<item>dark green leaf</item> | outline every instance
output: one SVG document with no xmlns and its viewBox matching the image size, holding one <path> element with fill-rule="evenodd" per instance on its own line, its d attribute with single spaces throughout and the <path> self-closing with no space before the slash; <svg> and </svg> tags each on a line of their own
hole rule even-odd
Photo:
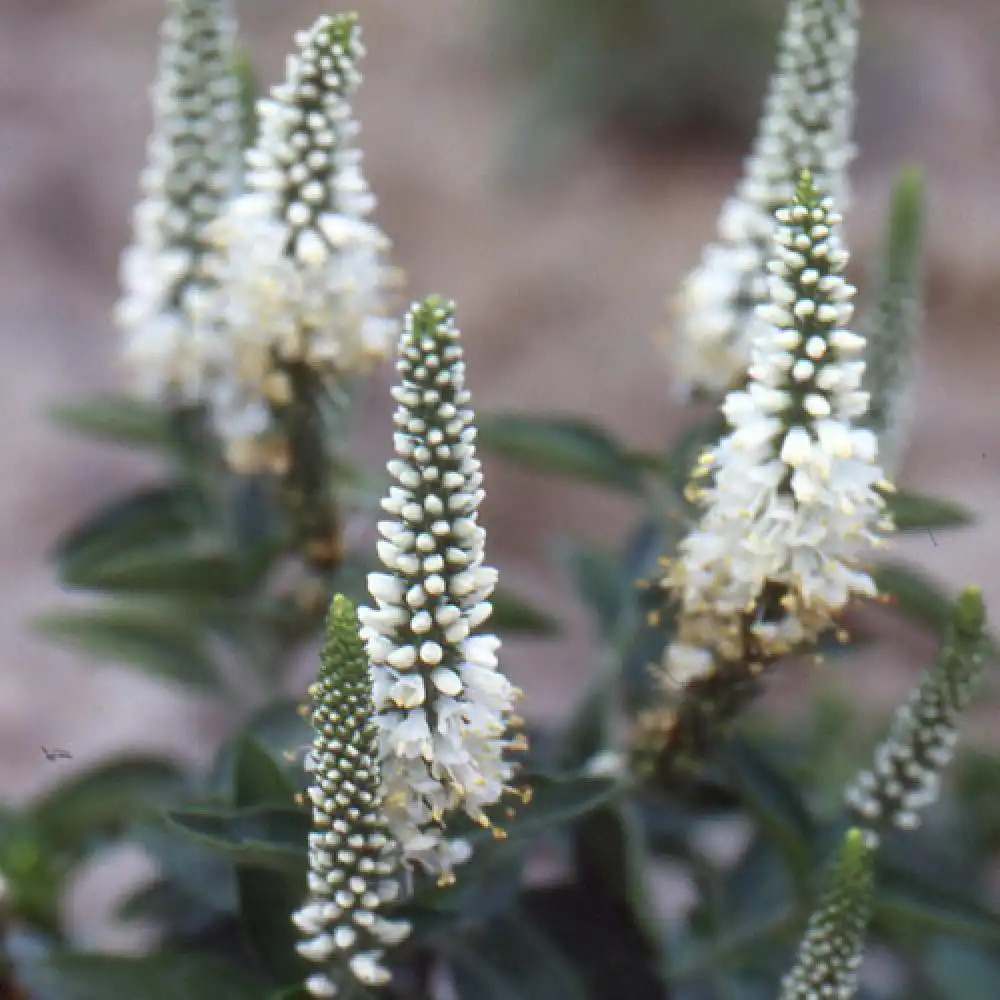
<svg viewBox="0 0 1000 1000">
<path fill-rule="evenodd" d="M 271 755 L 259 742 L 243 733 L 235 742 L 235 753 L 233 803 L 238 808 L 268 805 L 293 807 L 295 790 L 284 772 Z"/>
<path fill-rule="evenodd" d="M 58 542 L 53 554 L 62 582 L 68 586 L 89 587 L 91 572 L 100 569 L 104 562 L 131 552 L 136 548 L 175 543 L 189 535 L 194 527 L 204 520 L 202 501 L 187 485 L 163 485 L 143 488 L 116 500 L 99 510 L 64 535 Z"/>
<path fill-rule="evenodd" d="M 85 572 L 77 572 L 64 580 L 68 584 L 111 593 L 121 592 L 134 594 L 231 596 L 245 593 L 253 583 L 246 571 L 233 559 L 231 554 L 220 548 L 219 540 L 210 536 L 199 539 L 190 538 L 182 542 L 172 541 L 152 546 L 137 547 L 91 563 Z"/>
<path fill-rule="evenodd" d="M 95 657 L 139 668 L 162 678 L 210 691 L 218 691 L 218 674 L 206 648 L 205 639 L 195 624 L 184 619 L 182 610 L 162 604 L 134 604 L 121 602 L 90 610 L 56 612 L 40 616 L 34 624 L 42 634 Z"/>
<path fill-rule="evenodd" d="M 230 855 L 240 863 L 293 872 L 299 871 L 305 857 L 310 822 L 308 814 L 301 810 L 268 806 L 258 806 L 241 809 L 197 809 L 175 810 L 166 814 L 169 822 L 202 844 Z"/>
<path fill-rule="evenodd" d="M 579 774 L 571 776 L 557 776 L 536 775 L 529 777 L 528 784 L 532 791 L 531 802 L 518 809 L 515 818 L 504 826 L 510 836 L 532 836 L 546 829 L 573 822 L 594 809 L 608 802 L 621 792 L 623 787 L 619 781 L 609 778 Z"/>
<path fill-rule="evenodd" d="M 57 422 L 70 429 L 86 436 L 122 444 L 155 447 L 165 447 L 172 438 L 169 414 L 159 406 L 130 397 L 107 395 L 77 402 L 60 404 L 50 409 L 50 414 Z"/>
<path fill-rule="evenodd" d="M 592 545 L 568 540 L 561 543 L 559 547 L 560 560 L 566 568 L 578 595 L 591 615 L 596 635 L 605 643 L 614 645 L 628 602 L 633 599 L 633 587 L 630 580 L 628 585 L 624 587 L 619 560 L 615 556 Z"/>
<path fill-rule="evenodd" d="M 609 748 L 615 714 L 621 705 L 617 685 L 620 671 L 617 664 L 612 663 L 599 671 L 573 712 L 559 737 L 555 752 L 555 762 L 561 768 L 572 770 L 584 767 L 590 759 Z"/>
<path fill-rule="evenodd" d="M 44 959 L 19 972 L 31 996 L 40 1000 L 122 1000 L 129 997 L 144 1000 L 266 1000 L 267 989 L 239 967 L 202 954 L 171 954 L 163 953 L 139 958 L 65 954 Z"/>
<path fill-rule="evenodd" d="M 936 938 L 922 954 L 922 966 L 928 981 L 937 988 L 943 1000 L 981 1000 L 1000 984 L 1000 958 L 994 949 L 986 949 L 981 945 L 945 938 Z"/>
<path fill-rule="evenodd" d="M 574 856 L 578 879 L 582 886 L 601 900 L 613 904 L 624 914 L 654 956 L 659 950 L 660 930 L 647 878 L 647 850 L 639 817 L 633 803 L 622 801 L 595 810 L 582 819 L 575 829 Z"/>
<path fill-rule="evenodd" d="M 203 911 L 207 920 L 237 914 L 237 897 L 233 866 L 230 856 L 221 854 L 173 827 L 161 816 L 156 823 L 150 823 L 140 827 L 134 834 L 134 839 L 156 862 L 162 876 L 176 892 L 189 901 L 193 909 Z"/>
<path fill-rule="evenodd" d="M 154 804 L 164 802 L 180 790 L 184 782 L 183 774 L 175 763 L 155 758 L 124 758 L 97 766 L 61 782 L 56 789 L 35 803 L 32 812 L 37 827 L 47 843 L 58 850 L 80 852 L 94 839 L 120 833 L 128 823 Z"/>
<path fill-rule="evenodd" d="M 504 588 L 497 588 L 490 599 L 493 606 L 491 625 L 499 634 L 517 634 L 521 636 L 547 637 L 558 633 L 559 627 L 555 619 L 545 611 L 539 609 L 523 598 Z"/>
<path fill-rule="evenodd" d="M 558 416 L 528 416 L 508 414 L 488 414 L 478 417 L 478 439 L 485 450 L 546 474 L 557 475 L 634 494 L 642 492 L 642 477 L 628 453 L 603 430 L 590 422 L 578 418 Z"/>
<path fill-rule="evenodd" d="M 301 981 L 305 976 L 304 964 L 298 956 L 295 947 L 299 935 L 289 916 L 304 902 L 307 893 L 305 862 L 298 873 L 257 869 L 243 864 L 236 865 L 241 927 L 250 950 L 267 974 L 279 985 Z"/>
<path fill-rule="evenodd" d="M 525 890 L 522 896 L 522 905 L 526 913 L 573 964 L 588 988 L 589 995 L 600 1000 L 663 1000 L 668 995 L 661 975 L 650 955 L 648 945 L 620 909 L 595 897 L 593 893 L 579 883 Z"/>
<path fill-rule="evenodd" d="M 946 933 L 958 938 L 978 940 L 1000 943 L 1000 915 L 969 895 L 955 889 L 948 882 L 935 882 L 928 876 L 915 870 L 884 862 L 880 867 L 876 886 L 875 917 L 886 929 L 912 927 L 927 931 Z"/>
<path fill-rule="evenodd" d="M 457 992 L 461 1000 L 586 1000 L 587 993 L 578 974 L 561 954 L 523 914 L 512 914 L 491 921 L 489 925 L 444 943 Z"/>
<path fill-rule="evenodd" d="M 953 600 L 941 587 L 924 575 L 902 564 L 889 562 L 876 566 L 873 576 L 879 592 L 891 596 L 893 605 L 908 619 L 940 636 L 944 634 L 953 612 Z"/>
<path fill-rule="evenodd" d="M 908 491 L 898 490 L 885 495 L 887 507 L 898 530 L 905 531 L 944 529 L 970 524 L 974 519 L 972 512 L 960 505 L 930 496 Z"/>
<path fill-rule="evenodd" d="M 805 892 L 814 868 L 815 825 L 794 783 L 763 754 L 744 740 L 735 739 L 726 744 L 723 755 L 727 770 L 747 809 L 757 822 L 761 830 L 773 843 L 784 859 L 799 889 Z"/>
</svg>

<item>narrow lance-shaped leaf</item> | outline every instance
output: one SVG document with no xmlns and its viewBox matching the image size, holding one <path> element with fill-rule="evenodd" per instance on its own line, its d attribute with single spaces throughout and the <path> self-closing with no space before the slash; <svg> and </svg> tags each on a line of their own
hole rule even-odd
<svg viewBox="0 0 1000 1000">
<path fill-rule="evenodd" d="M 858 968 L 862 957 L 865 933 L 870 915 L 873 885 L 872 870 L 873 845 L 864 832 L 853 828 L 848 833 L 827 888 L 818 907 L 811 917 L 799 948 L 796 963 L 782 982 L 780 1000 L 813 1000 L 823 997 L 851 1000 L 856 990 Z"/>
<path fill-rule="evenodd" d="M 863 387 L 871 394 L 866 424 L 879 438 L 880 460 L 891 476 L 898 467 L 905 442 L 923 313 L 922 298 L 922 280 L 923 180 L 919 170 L 907 169 L 901 173 L 893 191 L 881 258 L 878 268 L 873 308 L 864 325 L 869 344 Z"/>
<path fill-rule="evenodd" d="M 949 630 L 937 660 L 903 706 L 896 710 L 888 737 L 876 750 L 872 768 L 861 772 L 845 793 L 846 801 L 860 823 L 870 826 L 892 826 L 909 830 L 919 825 L 919 811 L 937 799 L 941 773 L 953 756 L 958 737 L 957 722 L 959 714 L 967 705 L 982 671 L 987 646 L 986 617 L 980 588 L 969 587 L 960 596 L 953 610 Z"/>
</svg>

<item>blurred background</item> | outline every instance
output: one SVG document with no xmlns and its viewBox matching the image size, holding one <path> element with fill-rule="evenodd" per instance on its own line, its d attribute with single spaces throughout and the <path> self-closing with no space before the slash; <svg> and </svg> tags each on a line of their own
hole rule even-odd
<svg viewBox="0 0 1000 1000">
<path fill-rule="evenodd" d="M 604 423 L 636 448 L 662 448 L 696 416 L 674 397 L 669 364 L 653 340 L 670 294 L 712 234 L 719 207 L 738 176 L 769 71 L 781 5 L 771 0 L 358 0 L 369 52 L 359 106 L 368 177 L 380 201 L 379 222 L 395 241 L 395 261 L 409 272 L 411 297 L 438 290 L 457 299 L 468 350 L 471 384 L 479 409 L 571 413 Z M 150 121 L 148 90 L 154 72 L 160 0 L 4 0 L 0 12 L 0 326 L 4 364 L 0 449 L 0 795 L 21 802 L 64 775 L 126 747 L 168 752 L 192 763 L 205 759 L 225 731 L 226 718 L 191 697 L 134 673 L 94 663 L 31 636 L 29 618 L 61 601 L 45 556 L 59 534 L 94 506 L 156 471 L 137 458 L 68 436 L 45 420 L 47 405 L 121 387 L 109 314 Z M 881 0 L 865 14 L 854 204 L 846 220 L 862 299 L 895 170 L 903 161 L 924 167 L 929 190 L 927 323 L 914 429 L 900 484 L 962 501 L 979 514 L 976 526 L 946 535 L 910 537 L 899 548 L 952 586 L 980 582 L 993 609 L 1000 608 L 1000 439 L 997 424 L 1000 293 L 1000 6 L 993 0 Z M 560 616 L 567 628 L 556 642 L 509 643 L 505 664 L 527 693 L 528 715 L 558 715 L 570 688 L 595 662 L 594 644 L 551 555 L 553 539 L 570 533 L 614 544 L 628 523 L 629 507 L 599 493 L 551 482 L 496 462 L 487 468 L 490 557 L 510 585 Z M 330 7 L 314 0 L 239 0 L 242 29 L 265 86 L 279 78 L 293 32 Z M 900 635 L 851 662 L 848 689 L 887 703 L 932 654 L 924 638 Z M 114 931 L 84 915 L 104 911 L 120 880 L 145 862 L 118 857 L 88 873 L 72 902 L 84 943 L 120 942 Z M 374 381 L 358 431 L 358 449 L 374 466 L 388 456 L 388 414 L 385 373 Z M 69 749 L 72 760 L 47 761 L 41 746 Z"/>
</svg>

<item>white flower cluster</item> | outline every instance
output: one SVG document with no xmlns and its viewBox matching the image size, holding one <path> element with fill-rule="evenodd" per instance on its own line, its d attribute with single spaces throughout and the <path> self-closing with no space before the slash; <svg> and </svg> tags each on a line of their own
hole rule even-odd
<svg viewBox="0 0 1000 1000">
<path fill-rule="evenodd" d="M 390 242 L 368 218 L 376 203 L 361 172 L 361 152 L 352 144 L 358 130 L 348 103 L 360 80 L 356 65 L 363 52 L 356 15 L 322 16 L 309 31 L 298 34 L 299 54 L 289 57 L 286 81 L 259 103 L 260 135 L 254 148 L 248 152 L 246 191 L 233 201 L 213 229 L 221 294 L 206 321 L 221 331 L 212 399 L 216 423 L 234 465 L 247 472 L 266 464 L 260 442 L 272 428 L 272 405 L 288 403 L 292 385 L 283 367 L 303 364 L 327 380 L 357 373 L 388 353 L 399 325 L 385 315 L 385 293 L 394 276 L 383 259 Z"/>
<path fill-rule="evenodd" d="M 686 537 L 665 582 L 681 600 L 677 638 L 666 653 L 666 673 L 679 683 L 711 674 L 717 657 L 738 662 L 746 657 L 748 641 L 760 656 L 775 656 L 819 637 L 854 595 L 874 595 L 874 582 L 857 564 L 858 556 L 890 527 L 876 485 L 882 485 L 875 434 L 856 425 L 867 408 L 867 394 L 859 390 L 864 370 L 864 338 L 848 330 L 855 289 L 841 277 L 848 258 L 836 235 L 840 221 L 829 198 L 820 198 L 805 173 L 793 206 L 777 211 L 776 255 L 769 265 L 769 301 L 758 308 L 759 325 L 745 389 L 730 391 L 721 408 L 732 430 L 702 459 L 700 471 L 713 481 L 697 495 L 705 510 L 695 530 Z"/>
<path fill-rule="evenodd" d="M 359 635 L 355 611 L 350 602 L 338 594 L 331 609 L 318 680 L 309 691 L 313 701 L 314 744 L 307 765 L 314 775 L 308 795 L 312 807 L 313 829 L 309 836 L 308 900 L 291 918 L 304 937 L 296 949 L 307 960 L 324 964 L 327 968 L 308 977 L 304 987 L 315 997 L 335 997 L 348 974 L 365 986 L 384 984 L 391 976 L 383 964 L 384 950 L 402 941 L 411 931 L 407 921 L 387 919 L 383 911 L 400 897 L 401 863 L 399 846 L 388 830 L 382 808 L 376 729 L 368 664 Z"/>
<path fill-rule="evenodd" d="M 483 481 L 474 447 L 476 432 L 452 304 L 433 296 L 409 310 L 399 344 L 395 458 L 387 467 L 395 482 L 383 504 L 391 519 L 380 522 L 379 556 L 389 572 L 370 574 L 368 587 L 378 607 L 358 611 L 374 673 L 374 694 L 381 732 L 381 757 L 389 826 L 402 844 L 406 858 L 447 879 L 454 865 L 468 857 L 468 845 L 444 836 L 446 813 L 462 811 L 479 824 L 490 826 L 484 810 L 498 801 L 509 786 L 514 767 L 505 754 L 519 742 L 508 738 L 509 717 L 519 692 L 497 669 L 498 637 L 477 632 L 491 614 L 489 599 L 498 578 L 495 570 L 483 565 L 485 530 L 477 523 Z"/>
<path fill-rule="evenodd" d="M 938 797 L 942 772 L 952 759 L 958 739 L 956 724 L 958 715 L 966 706 L 983 667 L 985 615 L 981 592 L 976 588 L 968 588 L 960 598 L 951 632 L 934 667 L 905 703 L 896 711 L 888 737 L 876 750 L 873 770 L 863 770 L 845 794 L 845 801 L 860 823 L 873 826 L 882 824 L 903 829 L 915 829 L 920 823 L 919 811 L 934 802 Z"/>
<path fill-rule="evenodd" d="M 751 155 L 747 158 L 744 176 L 723 209 L 718 226 L 718 240 L 706 246 L 699 266 L 687 277 L 679 297 L 668 346 L 679 383 L 718 394 L 732 386 L 745 369 L 759 325 L 753 308 L 767 297 L 766 265 L 773 235 L 775 210 L 791 202 L 800 172 L 806 168 L 814 174 L 818 186 L 842 205 L 846 204 L 848 166 L 854 154 L 851 136 L 854 103 L 853 73 L 858 41 L 859 0 L 789 0 L 786 22 L 779 43 L 778 60 Z"/>
<path fill-rule="evenodd" d="M 211 249 L 207 229 L 239 187 L 242 174 L 238 85 L 234 71 L 235 23 L 230 0 L 170 0 L 162 27 L 158 76 L 153 89 L 154 128 L 148 142 L 148 163 L 140 179 L 142 196 L 134 211 L 134 240 L 121 259 L 122 296 L 116 307 L 116 319 L 124 334 L 123 356 L 138 391 L 150 399 L 170 395 L 187 402 L 199 399 L 203 391 L 204 353 L 193 318 L 213 283 L 206 263 Z"/>
<path fill-rule="evenodd" d="M 779 1000 L 852 1000 L 857 989 L 857 976 L 863 955 L 864 939 L 869 917 L 873 885 L 872 872 L 873 845 L 863 832 L 855 829 L 848 832 L 830 884 L 818 908 L 811 917 L 799 949 L 796 964 L 783 981 Z"/>
</svg>

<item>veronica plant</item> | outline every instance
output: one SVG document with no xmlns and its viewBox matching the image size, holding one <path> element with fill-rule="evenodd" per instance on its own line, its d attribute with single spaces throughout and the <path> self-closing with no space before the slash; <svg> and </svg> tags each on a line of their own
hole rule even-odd
<svg viewBox="0 0 1000 1000">
<path fill-rule="evenodd" d="M 785 24 L 780 37 L 777 62 L 752 151 L 746 162 L 744 176 L 725 205 L 718 226 L 718 241 L 706 246 L 701 262 L 684 283 L 667 341 L 678 381 L 717 396 L 737 381 L 747 366 L 759 323 L 755 307 L 767 298 L 767 264 L 771 250 L 775 211 L 791 202 L 801 170 L 811 170 L 818 188 L 845 208 L 847 197 L 847 169 L 854 152 L 850 139 L 854 104 L 853 75 L 858 39 L 859 0 L 789 0 Z"/>
</svg>

